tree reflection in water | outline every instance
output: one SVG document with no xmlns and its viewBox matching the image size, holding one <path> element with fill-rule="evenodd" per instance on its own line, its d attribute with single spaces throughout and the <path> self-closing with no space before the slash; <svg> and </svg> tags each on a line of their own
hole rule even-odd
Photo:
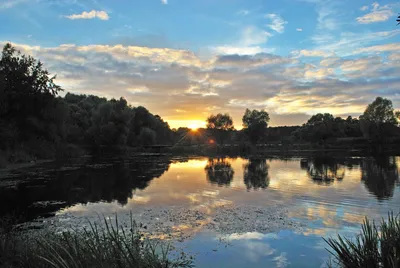
<svg viewBox="0 0 400 268">
<path fill-rule="evenodd" d="M 307 171 L 308 176 L 313 180 L 313 182 L 319 185 L 323 185 L 327 186 L 332 184 L 336 180 L 343 180 L 345 173 L 345 163 L 340 163 L 337 159 L 329 157 L 315 157 L 311 159 L 302 159 L 300 163 L 301 163 L 301 168 Z"/>
<path fill-rule="evenodd" d="M 145 189 L 151 180 L 159 177 L 168 170 L 170 164 L 170 160 L 166 158 L 161 158 L 153 159 L 147 158 L 134 161 L 130 161 L 120 160 L 110 164 L 107 160 L 100 163 L 87 163 L 73 167 L 61 167 L 53 166 L 49 167 L 48 171 L 30 173 L 29 180 L 21 180 L 13 187 L 0 187 L 0 203 L 3 204 L 0 208 L 0 217 L 5 214 L 14 213 L 28 219 L 32 219 L 40 215 L 48 215 L 63 207 L 71 206 L 78 203 L 93 203 L 101 201 L 108 202 L 116 201 L 121 205 L 127 204 L 128 200 L 136 189 Z M 52 203 L 56 205 L 47 205 Z"/>
<path fill-rule="evenodd" d="M 268 172 L 269 166 L 266 161 L 266 158 L 250 158 L 248 163 L 244 165 L 244 183 L 246 186 L 247 190 L 249 190 L 254 189 L 252 190 L 264 189 L 268 187 L 269 186 L 269 182 L 270 180 Z"/>
<path fill-rule="evenodd" d="M 363 181 L 368 191 L 376 196 L 379 201 L 392 197 L 394 192 L 394 188 L 396 184 L 399 184 L 399 175 L 398 168 L 395 157 L 383 156 L 382 157 L 368 158 L 363 158 L 361 165 L 361 181 Z"/>
<path fill-rule="evenodd" d="M 219 186 L 229 186 L 231 182 L 233 179 L 234 171 L 229 162 L 230 161 L 225 158 L 210 158 L 205 168 L 207 179 L 210 183 L 215 184 Z"/>
</svg>

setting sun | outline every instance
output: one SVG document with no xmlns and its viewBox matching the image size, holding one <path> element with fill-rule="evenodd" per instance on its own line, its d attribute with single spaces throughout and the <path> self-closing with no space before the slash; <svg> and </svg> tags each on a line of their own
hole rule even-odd
<svg viewBox="0 0 400 268">
<path fill-rule="evenodd" d="M 197 131 L 198 129 L 198 128 L 202 127 L 198 124 L 196 123 L 192 123 L 187 126 L 193 131 Z"/>
</svg>

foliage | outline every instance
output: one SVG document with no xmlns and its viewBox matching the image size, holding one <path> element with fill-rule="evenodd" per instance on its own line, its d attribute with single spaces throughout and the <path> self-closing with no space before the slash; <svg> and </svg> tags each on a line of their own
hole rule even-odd
<svg viewBox="0 0 400 268">
<path fill-rule="evenodd" d="M 230 115 L 226 113 L 227 114 L 222 114 L 220 113 L 216 115 L 210 115 L 207 119 L 207 128 L 210 129 L 214 129 L 225 130 L 225 131 L 229 130 L 233 130 L 233 121 Z"/>
<path fill-rule="evenodd" d="M 146 146 L 154 144 L 156 139 L 156 133 L 152 130 L 149 128 L 145 127 L 141 129 L 140 136 L 140 140 L 141 144 Z"/>
<path fill-rule="evenodd" d="M 361 117 L 364 120 L 372 122 L 378 124 L 382 124 L 387 123 L 395 125 L 397 122 L 394 112 L 392 101 L 381 97 L 377 97 L 371 104 L 369 104 Z"/>
<path fill-rule="evenodd" d="M 374 102 L 368 105 L 364 113 L 360 117 L 360 128 L 365 138 L 369 138 L 376 141 L 383 141 L 385 137 L 393 135 L 397 129 L 393 126 L 397 126 L 397 122 L 396 115 L 393 108 L 392 101 L 381 97 L 377 97 Z"/>
<path fill-rule="evenodd" d="M 390 212 L 387 220 L 382 219 L 380 226 L 376 226 L 374 222 L 371 222 L 366 218 L 362 226 L 362 232 L 353 240 L 338 235 L 337 239 L 332 238 L 324 239 L 330 247 L 329 251 L 333 257 L 334 264 L 340 267 L 353 268 L 365 268 L 363 267 L 373 268 L 400 267 L 400 220 L 399 216 L 395 216 Z"/>
<path fill-rule="evenodd" d="M 342 137 L 357 137 L 361 135 L 359 129 L 359 123 L 357 119 L 354 119 L 350 116 L 345 120 L 339 117 L 334 118 L 332 114 L 327 113 L 323 114 L 319 113 L 319 114 L 314 115 L 299 129 L 294 133 L 295 137 L 303 140 L 310 141 L 318 142 L 320 141 L 325 142 L 330 139 Z"/>
<path fill-rule="evenodd" d="M 244 130 L 247 134 L 250 140 L 253 144 L 257 143 L 260 137 L 264 135 L 266 130 L 268 126 L 268 123 L 270 119 L 269 115 L 266 111 L 262 110 L 259 111 L 257 110 L 250 111 L 249 109 L 246 109 L 245 114 L 244 114 L 242 119 Z"/>
<path fill-rule="evenodd" d="M 230 115 L 226 113 L 227 114 L 222 114 L 220 113 L 216 115 L 210 115 L 207 119 L 207 128 L 215 138 L 219 144 L 223 144 L 224 142 L 228 137 L 230 133 L 227 131 L 231 131 L 234 129 L 233 125 L 233 121 Z"/>
<path fill-rule="evenodd" d="M 183 254 L 179 258 L 173 259 L 168 259 L 172 249 L 169 245 L 162 245 L 147 239 L 133 220 L 131 215 L 130 225 L 126 226 L 119 225 L 117 217 L 114 224 L 111 220 L 104 219 L 104 228 L 91 222 L 88 229 L 68 231 L 61 234 L 53 234 L 48 231 L 34 239 L 24 239 L 11 232 L 0 232 L 0 264 L 2 267 L 29 268 L 56 268 L 60 267 L 65 268 L 84 268 L 96 267 L 100 268 L 149 267 L 153 268 L 158 267 L 162 268 L 175 267 L 192 267 L 192 259 Z"/>
<path fill-rule="evenodd" d="M 0 66 L 0 150 L 10 152 L 25 151 L 27 155 L 33 155 L 33 158 L 51 158 L 69 143 L 89 146 L 93 148 L 99 148 L 103 146 L 139 146 L 143 141 L 147 144 L 162 143 L 173 143 L 173 134 L 168 125 L 157 115 L 153 115 L 145 107 L 130 107 L 124 98 L 107 100 L 106 98 L 68 93 L 62 98 L 57 96 L 62 89 L 54 83 L 55 76 L 50 76 L 49 72 L 43 68 L 42 63 L 29 56 L 22 55 L 8 43 L 3 49 Z M 17 158 L 11 152 L 3 162 L 8 161 L 12 162 Z"/>
<path fill-rule="evenodd" d="M 55 97 L 62 89 L 54 83 L 55 76 L 50 76 L 49 72 L 43 68 L 43 64 L 29 56 L 22 55 L 13 48 L 10 44 L 6 44 L 3 49 L 0 61 L 0 124 L 1 128 L 0 137 L 1 138 L 0 149 L 8 150 L 25 143 L 35 143 L 43 141 L 47 141 L 53 143 L 55 147 L 64 140 L 64 135 L 66 116 L 63 101 Z"/>
</svg>

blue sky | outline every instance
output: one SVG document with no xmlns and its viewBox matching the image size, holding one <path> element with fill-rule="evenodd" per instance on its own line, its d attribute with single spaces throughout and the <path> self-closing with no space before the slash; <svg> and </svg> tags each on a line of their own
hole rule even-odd
<svg viewBox="0 0 400 268">
<path fill-rule="evenodd" d="M 58 74 L 57 82 L 67 91 L 113 97 L 124 96 L 133 106 L 142 105 L 166 119 L 172 127 L 201 124 L 210 113 L 227 112 L 233 116 L 236 127 L 241 127 L 241 117 L 245 109 L 265 109 L 271 114 L 271 125 L 290 125 L 304 123 L 313 113 L 328 112 L 338 116 L 358 116 L 377 95 L 392 99 L 396 108 L 400 107 L 400 35 L 400 26 L 396 27 L 396 16 L 400 8 L 399 1 L 323 0 L 283 0 L 279 1 L 243 0 L 85 0 L 0 0 L 0 24 L 8 26 L 0 28 L 0 43 L 11 42 L 23 52 L 41 59 L 50 71 Z"/>
</svg>

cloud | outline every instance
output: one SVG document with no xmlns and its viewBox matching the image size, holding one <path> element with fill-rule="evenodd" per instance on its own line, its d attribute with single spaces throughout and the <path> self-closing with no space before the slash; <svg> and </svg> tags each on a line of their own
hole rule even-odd
<svg viewBox="0 0 400 268">
<path fill-rule="evenodd" d="M 267 42 L 269 37 L 273 36 L 268 32 L 254 26 L 248 26 L 243 30 L 241 42 L 246 46 L 262 44 Z"/>
<path fill-rule="evenodd" d="M 162 4 L 166 4 L 164 5 L 168 4 L 168 0 L 161 0 Z"/>
<path fill-rule="evenodd" d="M 109 20 L 109 15 L 104 11 L 99 11 L 93 10 L 89 12 L 87 12 L 85 11 L 80 14 L 74 14 L 66 16 L 65 17 L 71 20 L 82 19 L 92 19 L 97 18 L 101 20 Z"/>
<path fill-rule="evenodd" d="M 291 53 L 297 56 L 295 57 L 330 57 L 334 55 L 334 53 L 333 52 L 329 52 L 321 50 L 310 50 L 302 49 L 304 50 L 296 51 L 295 51 Z"/>
<path fill-rule="evenodd" d="M 211 49 L 214 53 L 218 54 L 227 55 L 231 55 L 235 54 L 240 55 L 252 55 L 266 52 L 265 53 L 269 52 L 269 50 L 265 48 L 263 48 L 259 46 L 250 46 L 252 47 L 245 46 L 239 47 L 241 46 L 230 46 L 226 45 L 224 46 L 220 46 L 212 47 Z"/>
<path fill-rule="evenodd" d="M 369 6 L 365 5 L 367 6 L 363 6 L 359 9 L 362 11 L 365 11 L 369 9 Z"/>
<path fill-rule="evenodd" d="M 276 14 L 272 14 L 267 14 L 265 17 L 271 21 L 271 23 L 267 25 L 270 29 L 279 33 L 283 33 L 284 31 L 284 27 L 288 22 L 283 19 L 283 18 Z"/>
<path fill-rule="evenodd" d="M 332 36 L 321 36 L 313 41 L 318 45 L 316 48 L 317 50 L 330 51 L 334 51 L 337 55 L 346 56 L 355 54 L 360 49 L 364 47 L 368 47 L 369 44 L 374 43 L 388 39 L 396 36 L 400 33 L 400 29 L 390 31 L 372 32 L 359 33 L 345 32 L 341 33 L 339 38 L 335 38 Z"/>
<path fill-rule="evenodd" d="M 46 68 L 53 74 L 57 74 L 57 82 L 67 91 L 118 98 L 123 95 L 133 106 L 142 105 L 169 121 L 183 120 L 181 111 L 185 111 L 185 118 L 192 120 L 203 120 L 211 112 L 228 112 L 236 122 L 240 122 L 245 108 L 264 109 L 270 112 L 273 124 L 281 125 L 301 123 L 313 113 L 328 112 L 337 115 L 362 113 L 368 103 L 378 95 L 388 96 L 393 102 L 395 107 L 400 106 L 400 66 L 399 57 L 393 47 L 378 47 L 370 48 L 371 52 L 381 50 L 394 53 L 389 56 L 354 54 L 347 56 L 337 55 L 312 59 L 312 65 L 306 57 L 320 53 L 309 50 L 304 50 L 301 57 L 284 57 L 271 53 L 261 53 L 265 49 L 257 46 L 247 47 L 222 47 L 213 51 L 215 54 L 205 59 L 188 50 L 117 45 L 91 45 L 81 46 L 69 44 L 52 47 L 31 46 L 24 44 L 14 44 L 22 53 L 31 55 L 41 60 Z"/>
<path fill-rule="evenodd" d="M 296 31 L 301 32 L 304 30 L 301 28 L 296 28 Z"/>
<path fill-rule="evenodd" d="M 216 46 L 210 48 L 214 53 L 226 55 L 227 54 L 250 55 L 261 53 L 265 53 L 272 52 L 274 49 L 262 47 L 261 45 L 265 44 L 272 35 L 272 34 L 266 31 L 255 26 L 248 26 L 243 29 L 241 33 L 240 38 L 236 43 L 228 45 Z"/>
<path fill-rule="evenodd" d="M 386 21 L 391 17 L 394 15 L 394 14 L 389 5 L 381 6 L 377 3 L 376 2 L 372 4 L 372 12 L 368 13 L 363 16 L 359 17 L 356 18 L 357 22 L 361 24 L 369 24 L 373 23 Z"/>
<path fill-rule="evenodd" d="M 354 54 L 365 53 L 370 53 L 375 52 L 377 53 L 395 51 L 400 51 L 400 43 L 393 43 L 391 44 L 378 45 L 374 46 L 360 48 L 354 51 Z"/>
<path fill-rule="evenodd" d="M 0 3 L 0 9 L 7 9 L 12 8 L 17 5 L 22 3 L 29 2 L 26 0 L 6 0 L 4 1 L 2 2 L 4 3 Z"/>
</svg>

